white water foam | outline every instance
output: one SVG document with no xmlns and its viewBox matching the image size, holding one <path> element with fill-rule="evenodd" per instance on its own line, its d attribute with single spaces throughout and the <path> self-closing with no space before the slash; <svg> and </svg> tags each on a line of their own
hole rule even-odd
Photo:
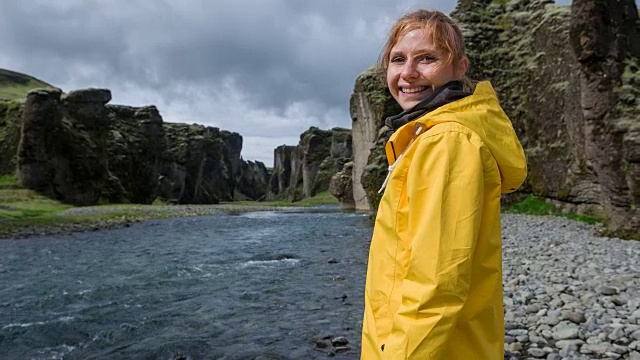
<svg viewBox="0 0 640 360">
<path fill-rule="evenodd" d="M 281 265 L 295 265 L 301 260 L 297 259 L 286 258 L 288 259 L 270 260 L 254 260 L 248 261 L 238 264 L 238 268 L 259 267 L 263 268 L 276 266 Z"/>
<path fill-rule="evenodd" d="M 255 219 L 267 219 L 272 218 L 278 216 L 278 211 L 259 211 L 255 212 L 249 212 L 240 214 L 239 216 L 246 218 Z"/>
<path fill-rule="evenodd" d="M 38 353 L 48 356 L 47 359 L 56 360 L 60 359 L 64 359 L 66 355 L 70 353 L 76 349 L 77 347 L 64 344 L 51 348 L 45 348 Z"/>
<path fill-rule="evenodd" d="M 61 317 L 57 319 L 49 321 L 41 321 L 29 323 L 14 323 L 6 325 L 2 327 L 2 330 L 18 327 L 28 327 L 41 325 L 45 325 L 51 323 L 72 321 L 76 318 L 72 316 L 64 316 L 66 317 Z"/>
</svg>

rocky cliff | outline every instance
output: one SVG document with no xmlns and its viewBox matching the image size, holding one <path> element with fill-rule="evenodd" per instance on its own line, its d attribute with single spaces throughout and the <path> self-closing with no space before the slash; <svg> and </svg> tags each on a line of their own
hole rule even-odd
<svg viewBox="0 0 640 360">
<path fill-rule="evenodd" d="M 264 163 L 257 161 L 248 161 L 240 160 L 238 171 L 236 174 L 236 193 L 233 200 L 248 200 L 261 201 L 266 199 L 270 176 L 269 172 Z"/>
<path fill-rule="evenodd" d="M 267 199 L 285 199 L 291 201 L 298 201 L 304 198 L 313 196 L 321 192 L 328 190 L 332 176 L 342 169 L 345 163 L 351 160 L 351 132 L 347 129 L 335 128 L 327 131 L 312 127 L 300 135 L 300 143 L 296 146 L 280 146 L 274 150 L 274 168 L 269 183 Z"/>
<path fill-rule="evenodd" d="M 640 216 L 637 209 L 640 202 L 640 120 L 638 113 L 640 102 L 639 35 L 638 12 L 633 0 L 574 0 L 572 7 L 558 6 L 551 0 L 491 1 L 461 0 L 452 15 L 461 25 L 467 44 L 471 65 L 471 77 L 478 80 L 491 79 L 505 110 L 512 120 L 527 154 L 529 166 L 529 177 L 523 189 L 554 202 L 565 210 L 596 216 L 605 220 L 611 233 L 628 237 L 637 237 L 640 230 Z M 369 151 L 354 145 L 354 175 L 358 170 L 358 162 L 368 159 L 362 177 L 354 176 L 354 195 L 362 182 L 373 209 L 379 200 L 375 192 L 384 179 L 386 168 L 382 148 L 386 130 L 379 125 L 390 106 L 390 98 L 382 85 L 368 88 L 361 86 L 373 77 L 370 69 L 358 78 L 352 99 L 352 114 L 355 139 L 358 132 L 367 134 L 371 140 L 375 123 L 377 142 Z M 364 126 L 360 122 L 369 115 L 374 104 L 384 104 L 375 116 L 367 122 L 368 132 L 354 130 Z"/>
<path fill-rule="evenodd" d="M 122 203 L 151 203 L 157 198 L 176 203 L 214 203 L 233 200 L 235 195 L 247 191 L 246 197 L 253 199 L 265 198 L 268 172 L 257 163 L 246 163 L 240 157 L 242 138 L 239 134 L 199 125 L 165 123 L 155 106 L 133 107 L 107 104 L 112 97 L 108 89 L 91 89 L 75 91 L 66 95 L 57 89 L 32 90 L 24 101 L 0 101 L 0 175 L 16 173 L 20 184 L 64 202 L 77 205 L 90 205 L 103 202 Z M 242 184 L 238 192 L 235 184 Z"/>
<path fill-rule="evenodd" d="M 378 191 L 386 175 L 388 165 L 384 150 L 384 145 L 390 134 L 388 129 L 384 124 L 384 120 L 388 117 L 400 113 L 402 109 L 391 96 L 381 75 L 375 66 L 373 66 L 361 74 L 356 80 L 353 93 L 350 100 L 350 112 L 352 120 L 353 152 L 353 162 L 352 171 L 354 207 L 358 210 L 365 210 L 376 209 L 381 197 Z"/>
<path fill-rule="evenodd" d="M 149 204 L 154 201 L 158 194 L 159 179 L 162 154 L 167 148 L 163 121 L 157 108 L 152 106 L 138 108 L 118 105 L 107 105 L 109 116 L 107 144 L 107 151 L 108 167 L 112 175 L 117 178 L 122 188 L 126 190 L 124 197 L 128 202 Z"/>
<path fill-rule="evenodd" d="M 17 150 L 20 139 L 20 131 L 22 120 L 22 102 L 16 101 L 0 101 L 0 175 L 10 174 L 14 174 L 17 166 Z"/>
<path fill-rule="evenodd" d="M 232 164 L 228 150 L 218 128 L 199 125 L 192 125 L 173 123 L 165 123 L 164 129 L 166 133 L 167 151 L 163 154 L 159 197 L 170 202 L 184 204 L 211 204 L 223 201 L 232 201 L 235 185 L 235 179 L 232 169 Z"/>
<path fill-rule="evenodd" d="M 125 196 L 125 191 L 116 177 L 108 170 L 107 139 L 109 128 L 109 112 L 105 105 L 112 97 L 108 91 L 98 90 L 73 91 L 64 97 L 58 89 L 31 91 L 28 95 L 24 107 L 19 146 L 17 152 L 17 176 L 20 184 L 67 203 L 78 205 L 96 204 L 100 201 L 121 201 Z"/>
</svg>

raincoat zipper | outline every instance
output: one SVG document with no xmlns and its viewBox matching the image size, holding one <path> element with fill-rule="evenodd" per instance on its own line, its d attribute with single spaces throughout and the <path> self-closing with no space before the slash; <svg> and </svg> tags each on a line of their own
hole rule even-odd
<svg viewBox="0 0 640 360">
<path fill-rule="evenodd" d="M 388 167 L 388 172 L 386 177 L 380 189 L 379 189 L 378 193 L 382 193 L 386 187 L 391 175 L 393 170 L 398 163 L 402 158 L 404 154 L 409 148 L 420 134 L 424 128 L 424 124 L 418 122 L 415 127 L 415 131 L 407 146 L 404 149 L 400 155 L 395 160 L 393 164 Z M 395 157 L 395 149 L 391 141 L 391 146 L 393 150 Z"/>
</svg>

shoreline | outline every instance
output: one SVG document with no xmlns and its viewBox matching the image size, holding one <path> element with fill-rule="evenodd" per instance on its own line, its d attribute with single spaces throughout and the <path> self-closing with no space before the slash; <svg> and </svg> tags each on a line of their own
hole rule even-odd
<svg viewBox="0 0 640 360">
<path fill-rule="evenodd" d="M 267 203 L 245 204 L 224 203 L 220 204 L 196 205 L 192 204 L 178 205 L 108 205 L 81 207 L 76 207 L 65 210 L 54 216 L 43 219 L 34 219 L 26 220 L 22 223 L 15 222 L 8 226 L 3 226 L 0 218 L 0 241 L 12 239 L 24 239 L 39 236 L 64 235 L 75 233 L 86 232 L 126 227 L 145 221 L 172 218 L 219 215 L 230 215 L 242 213 L 264 211 L 292 211 L 311 208 L 315 206 L 293 205 L 275 205 Z"/>
</svg>

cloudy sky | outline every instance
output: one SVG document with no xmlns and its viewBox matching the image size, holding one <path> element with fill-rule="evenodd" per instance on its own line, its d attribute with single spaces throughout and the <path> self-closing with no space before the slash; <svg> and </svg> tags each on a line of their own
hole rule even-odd
<svg viewBox="0 0 640 360">
<path fill-rule="evenodd" d="M 272 167 L 274 148 L 283 144 L 296 145 L 301 133 L 311 125 L 326 129 L 338 126 L 350 128 L 349 99 L 356 76 L 376 61 L 392 21 L 408 10 L 424 6 L 449 13 L 456 5 L 452 0 L 95 0 L 0 0 L 0 67 L 29 74 L 67 91 L 91 87 L 107 88 L 112 91 L 112 104 L 139 106 L 152 104 L 158 107 L 165 121 L 203 124 L 240 133 L 244 139 L 242 155 L 246 160 L 259 160 Z M 567 5 L 570 0 L 558 0 L 559 4 Z"/>
</svg>

